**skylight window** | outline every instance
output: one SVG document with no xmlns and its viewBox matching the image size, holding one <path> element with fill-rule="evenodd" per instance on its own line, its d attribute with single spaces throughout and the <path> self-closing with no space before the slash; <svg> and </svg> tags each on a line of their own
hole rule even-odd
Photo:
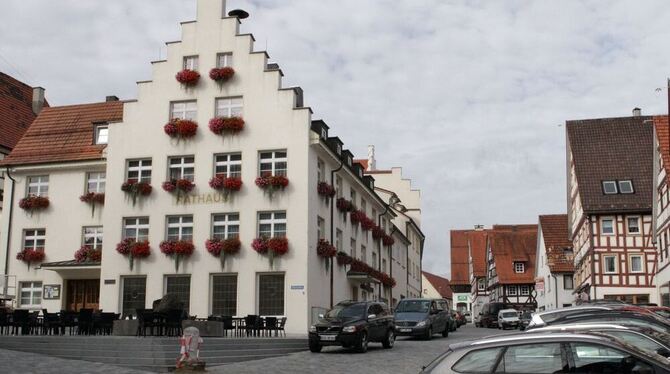
<svg viewBox="0 0 670 374">
<path fill-rule="evenodd" d="M 604 194 L 617 194 L 618 192 L 617 185 L 616 181 L 602 181 L 603 189 Z"/>
<path fill-rule="evenodd" d="M 621 194 L 630 194 L 634 193 L 633 185 L 631 180 L 619 180 L 618 183 L 619 190 Z"/>
</svg>

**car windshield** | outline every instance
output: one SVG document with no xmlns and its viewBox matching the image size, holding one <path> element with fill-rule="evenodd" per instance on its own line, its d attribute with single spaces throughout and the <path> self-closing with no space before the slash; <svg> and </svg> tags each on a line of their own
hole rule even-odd
<svg viewBox="0 0 670 374">
<path fill-rule="evenodd" d="M 523 313 L 521 318 L 528 319 L 532 318 L 531 317 L 531 312 L 525 312 Z"/>
<path fill-rule="evenodd" d="M 403 301 L 399 303 L 396 309 L 396 312 L 403 313 L 410 313 L 414 312 L 419 313 L 425 313 L 429 311 L 430 305 L 430 301 L 424 300 L 411 300 L 407 301 Z"/>
<path fill-rule="evenodd" d="M 341 305 L 337 305 L 332 309 L 327 312 L 325 316 L 326 319 L 333 319 L 337 318 L 342 319 L 346 319 L 363 318 L 365 314 L 365 304 L 361 303 L 359 304 Z"/>
<path fill-rule="evenodd" d="M 657 350 L 664 347 L 650 338 L 644 335 L 629 331 L 616 331 L 610 330 L 608 331 L 600 331 L 599 334 L 611 336 L 628 344 L 650 353 L 655 354 Z"/>
<path fill-rule="evenodd" d="M 503 314 L 502 312 L 502 317 L 505 318 L 517 317 L 519 315 L 515 312 L 504 312 Z"/>
</svg>

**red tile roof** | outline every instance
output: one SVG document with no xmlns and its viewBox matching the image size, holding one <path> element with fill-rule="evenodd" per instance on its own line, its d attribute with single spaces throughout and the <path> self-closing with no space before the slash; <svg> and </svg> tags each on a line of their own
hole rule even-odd
<svg viewBox="0 0 670 374">
<path fill-rule="evenodd" d="M 367 171 L 368 167 L 368 160 L 366 159 L 354 159 L 353 162 L 356 163 L 360 164 L 363 168 L 364 171 Z"/>
<path fill-rule="evenodd" d="M 117 101 L 46 108 L 41 112 L 10 154 L 1 162 L 0 166 L 76 161 L 100 159 L 105 146 L 93 144 L 94 130 L 94 123 L 117 122 L 122 120 L 123 112 L 123 102 Z"/>
<path fill-rule="evenodd" d="M 472 255 L 473 261 L 473 270 L 474 276 L 482 277 L 486 275 L 486 230 L 451 230 L 450 235 L 451 251 L 450 255 L 451 259 L 451 285 L 470 285 L 469 260 L 470 255 Z"/>
<path fill-rule="evenodd" d="M 450 281 L 447 279 L 425 271 L 421 272 L 431 284 L 440 294 L 444 298 L 448 299 L 452 299 L 453 294 L 450 285 Z"/>
<path fill-rule="evenodd" d="M 670 126 L 668 116 L 654 116 L 653 121 L 659 146 L 659 151 L 661 155 L 666 173 L 666 177 L 667 183 L 670 183 Z"/>
<path fill-rule="evenodd" d="M 547 259 L 547 263 L 552 273 L 574 272 L 574 266 L 572 254 L 572 250 L 573 246 L 568 237 L 568 219 L 567 214 L 560 214 L 556 215 L 543 215 L 539 216 L 539 226 L 543 237 Z M 566 248 L 568 251 L 566 254 Z"/>
<path fill-rule="evenodd" d="M 496 230 L 489 230 L 488 235 L 490 246 L 495 263 L 499 284 L 517 284 L 534 283 L 535 263 L 537 239 L 537 225 L 534 225 L 536 230 L 530 230 L 530 225 L 523 225 L 522 229 L 516 230 L 512 229 Z M 525 263 L 525 268 L 523 273 L 516 273 L 514 269 L 514 262 L 520 262 Z"/>
<path fill-rule="evenodd" d="M 0 146 L 13 149 L 36 117 L 32 109 L 32 102 L 33 88 L 21 82 L 6 74 L 0 72 Z M 46 100 L 44 107 L 48 107 Z"/>
<path fill-rule="evenodd" d="M 633 117 L 611 118 L 567 121 L 566 126 L 568 146 L 572 152 L 581 202 L 586 213 L 651 212 L 653 200 L 652 195 L 654 174 L 653 166 L 653 134 L 650 115 Z M 608 180 L 632 180 L 635 193 L 604 195 L 602 181 Z"/>
</svg>

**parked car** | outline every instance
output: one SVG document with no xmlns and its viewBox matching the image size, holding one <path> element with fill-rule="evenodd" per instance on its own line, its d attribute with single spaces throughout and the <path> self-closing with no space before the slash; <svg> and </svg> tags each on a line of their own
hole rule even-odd
<svg viewBox="0 0 670 374">
<path fill-rule="evenodd" d="M 497 324 L 499 329 L 506 330 L 504 329 L 510 328 L 517 329 L 519 325 L 519 312 L 514 309 L 503 309 L 498 312 L 498 320 Z"/>
<path fill-rule="evenodd" d="M 464 313 L 461 311 L 456 311 L 456 316 L 457 326 L 459 327 L 464 325 L 467 323 Z"/>
<path fill-rule="evenodd" d="M 656 306 L 645 306 L 644 308 L 649 310 L 665 318 L 670 319 L 670 307 Z"/>
<path fill-rule="evenodd" d="M 650 312 L 643 313 L 631 311 L 619 310 L 598 310 L 596 311 L 584 311 L 580 313 L 569 314 L 545 323 L 542 325 L 534 324 L 537 314 L 533 315 L 533 320 L 528 327 L 529 330 L 545 326 L 581 323 L 597 323 L 620 324 L 648 328 L 663 333 L 670 334 L 670 322 L 662 317 Z"/>
<path fill-rule="evenodd" d="M 486 327 L 484 328 L 493 327 L 497 327 L 498 319 L 498 312 L 503 309 L 507 309 L 511 308 L 511 305 L 505 303 L 497 302 L 489 303 L 483 305 L 480 315 L 479 327 Z"/>
<path fill-rule="evenodd" d="M 528 327 L 532 328 L 546 325 L 570 315 L 574 315 L 586 313 L 590 313 L 602 311 L 627 311 L 651 314 L 653 313 L 645 308 L 620 303 L 616 304 L 611 304 L 607 305 L 603 304 L 570 307 L 534 313 Z"/>
<path fill-rule="evenodd" d="M 466 323 L 472 323 L 472 315 L 470 311 L 464 311 L 464 312 Z"/>
<path fill-rule="evenodd" d="M 481 313 L 476 313 L 478 314 L 474 315 L 473 322 L 476 328 L 477 327 L 481 327 L 481 322 L 480 324 L 481 317 Z"/>
<path fill-rule="evenodd" d="M 449 332 L 449 310 L 443 309 L 446 304 L 434 299 L 425 299 L 404 299 L 399 302 L 395 309 L 395 330 L 398 335 L 405 336 L 419 336 L 430 340 L 435 333 L 441 333 L 443 337 L 447 337 Z"/>
<path fill-rule="evenodd" d="M 601 334 L 619 339 L 625 343 L 632 345 L 648 353 L 655 354 L 668 358 L 670 357 L 670 334 L 661 333 L 652 329 L 640 327 L 612 324 L 602 324 L 595 323 L 591 324 L 582 324 L 556 325 L 534 329 L 529 331 L 529 333 L 564 332 L 594 334 Z"/>
<path fill-rule="evenodd" d="M 531 320 L 532 316 L 532 312 L 530 311 L 523 311 L 520 318 L 519 325 L 519 330 L 525 330 L 529 324 Z"/>
<path fill-rule="evenodd" d="M 360 302 L 349 301 L 339 303 L 324 315 L 319 317 L 319 321 L 309 328 L 309 349 L 313 352 L 320 352 L 323 346 L 338 345 L 347 348 L 353 348 L 357 351 L 362 353 L 367 351 L 369 342 L 381 342 L 384 348 L 393 348 L 395 340 L 394 318 L 387 305 L 381 302 L 365 301 Z"/>
<path fill-rule="evenodd" d="M 649 354 L 612 337 L 595 335 L 572 333 L 518 333 L 507 335 L 501 335 L 470 342 L 459 343 L 450 345 L 448 350 L 423 369 L 422 373 L 539 373 L 643 373 L 670 374 L 667 359 L 655 354 Z"/>
</svg>

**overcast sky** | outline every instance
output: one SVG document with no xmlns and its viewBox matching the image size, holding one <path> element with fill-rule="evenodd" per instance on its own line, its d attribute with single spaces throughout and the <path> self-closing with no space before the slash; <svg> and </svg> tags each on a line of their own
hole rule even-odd
<svg viewBox="0 0 670 374">
<path fill-rule="evenodd" d="M 638 105 L 645 114 L 667 113 L 665 91 L 657 92 L 670 74 L 670 50 L 667 46 L 670 27 L 670 9 L 665 1 L 445 1 L 441 0 L 383 1 L 361 0 L 228 0 L 228 9 L 243 8 L 251 13 L 241 30 L 256 35 L 256 50 L 266 50 L 285 72 L 284 85 L 300 85 L 305 91 L 305 103 L 314 109 L 314 119 L 322 118 L 356 155 L 365 158 L 367 144 L 375 144 L 379 169 L 402 165 L 404 174 L 423 195 L 423 229 L 427 236 L 423 265 L 426 270 L 449 276 L 449 229 L 470 228 L 475 224 L 536 223 L 538 214 L 566 212 L 564 122 L 569 119 L 626 116 Z M 123 99 L 136 98 L 136 81 L 150 79 L 150 61 L 166 56 L 164 42 L 180 39 L 179 22 L 195 19 L 195 0 L 2 0 L 0 19 L 0 70 L 28 83 L 45 87 L 51 105 L 101 101 L 112 93 Z"/>
</svg>

